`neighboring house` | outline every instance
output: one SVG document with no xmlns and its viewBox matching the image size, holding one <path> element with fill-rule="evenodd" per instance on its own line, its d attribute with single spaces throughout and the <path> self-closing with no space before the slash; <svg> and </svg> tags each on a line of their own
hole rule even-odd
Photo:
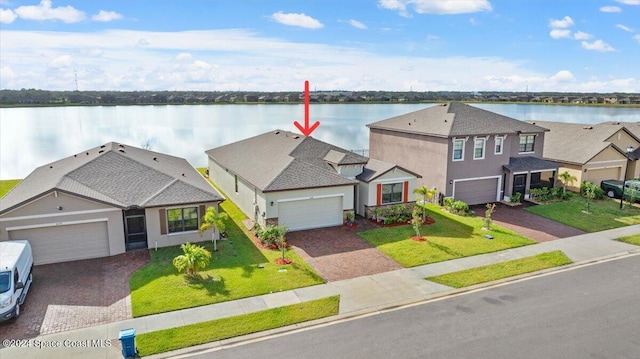
<svg viewBox="0 0 640 359">
<path fill-rule="evenodd" d="M 217 207 L 223 197 L 184 159 L 112 142 L 37 168 L 0 200 L 0 240 L 17 239 L 27 239 L 32 244 L 35 264 L 43 264 L 93 258 L 119 254 L 131 249 L 160 247 L 210 239 L 211 232 L 201 237 L 197 230 L 207 207 Z"/>
<path fill-rule="evenodd" d="M 375 166 L 369 169 L 368 158 L 312 138 L 281 130 L 280 129 L 206 151 L 209 167 L 209 176 L 224 193 L 253 221 L 263 226 L 271 224 L 283 224 L 291 231 L 341 225 L 348 213 L 356 211 L 360 215 L 365 215 L 365 208 L 393 204 L 411 202 L 415 200 L 411 193 L 415 188 L 416 176 L 410 172 L 392 165 L 375 162 Z"/>
<path fill-rule="evenodd" d="M 527 195 L 531 188 L 552 187 L 558 165 L 542 159 L 544 139 L 546 129 L 541 127 L 461 103 L 454 103 L 435 106 L 370 124 L 370 157 L 399 165 L 423 177 L 419 184 L 437 188 L 443 195 L 474 204 L 494 202 L 509 198 L 515 191 Z"/>
<path fill-rule="evenodd" d="M 633 123 L 607 122 L 595 125 L 572 123 L 550 122 L 536 121 L 535 124 L 551 130 L 545 135 L 543 158 L 560 163 L 559 173 L 567 171 L 578 179 L 570 189 L 577 190 L 581 181 L 589 181 L 598 185 L 604 180 L 613 179 L 634 178 L 640 176 L 640 169 L 636 164 L 636 160 L 640 155 L 640 125 Z M 630 160 L 627 159 L 627 149 L 630 145 L 633 151 L 629 155 Z"/>
</svg>

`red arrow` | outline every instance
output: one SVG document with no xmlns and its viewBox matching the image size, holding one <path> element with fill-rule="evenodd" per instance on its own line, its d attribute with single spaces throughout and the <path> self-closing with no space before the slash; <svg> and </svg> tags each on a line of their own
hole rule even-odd
<svg viewBox="0 0 640 359">
<path fill-rule="evenodd" d="M 305 81 L 305 117 L 305 121 L 304 128 L 298 121 L 294 121 L 294 125 L 306 136 L 310 136 L 313 131 L 320 125 L 320 121 L 316 121 L 310 128 L 309 125 L 309 81 Z"/>
</svg>

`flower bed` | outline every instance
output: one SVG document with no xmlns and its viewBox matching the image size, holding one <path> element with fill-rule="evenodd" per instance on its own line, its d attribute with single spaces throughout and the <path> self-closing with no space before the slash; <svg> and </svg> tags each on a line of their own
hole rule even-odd
<svg viewBox="0 0 640 359">
<path fill-rule="evenodd" d="M 409 225 L 411 224 L 411 221 L 403 222 L 398 222 L 386 223 L 383 221 L 378 221 L 374 219 L 371 219 L 371 222 L 377 225 L 377 226 L 385 228 L 390 227 L 395 227 Z M 422 225 L 430 225 L 435 223 L 434 219 L 430 217 L 425 217 L 427 218 L 423 221 Z"/>
</svg>

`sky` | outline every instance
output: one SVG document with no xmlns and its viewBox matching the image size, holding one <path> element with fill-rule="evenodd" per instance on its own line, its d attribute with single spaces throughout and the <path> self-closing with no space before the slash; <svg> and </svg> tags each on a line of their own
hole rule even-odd
<svg viewBox="0 0 640 359">
<path fill-rule="evenodd" d="M 640 93 L 640 0 L 268 0 L 183 0 L 179 1 L 139 0 L 81 1 L 71 0 L 0 0 L 0 89 L 103 90 L 302 91 L 306 79 L 312 90 L 467 91 L 504 91 L 627 92 Z"/>
</svg>

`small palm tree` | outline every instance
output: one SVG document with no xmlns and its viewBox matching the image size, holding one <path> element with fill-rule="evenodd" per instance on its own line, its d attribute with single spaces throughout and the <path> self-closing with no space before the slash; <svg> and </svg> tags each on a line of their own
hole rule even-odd
<svg viewBox="0 0 640 359">
<path fill-rule="evenodd" d="M 560 179 L 562 183 L 563 187 L 563 197 L 565 196 L 566 192 L 566 188 L 567 184 L 572 185 L 576 180 L 577 182 L 577 177 L 572 175 L 567 171 L 564 172 L 558 175 L 558 179 Z"/>
<path fill-rule="evenodd" d="M 173 264 L 179 272 L 183 272 L 187 277 L 193 277 L 199 271 L 206 268 L 209 264 L 211 256 L 211 253 L 203 247 L 188 242 L 180 246 L 184 254 L 176 256 L 173 260 Z"/>
<path fill-rule="evenodd" d="M 433 188 L 429 188 L 425 185 L 422 185 L 424 186 L 414 189 L 414 193 L 419 195 L 422 196 L 423 200 L 422 205 L 422 221 L 424 222 L 426 219 L 426 208 L 425 206 L 427 202 L 427 199 L 431 200 L 437 193 L 437 189 L 435 187 Z"/>
<path fill-rule="evenodd" d="M 203 232 L 211 228 L 215 229 L 212 234 L 212 241 L 214 245 L 214 251 L 217 251 L 217 240 L 219 237 L 219 232 L 224 232 L 226 228 L 225 221 L 229 218 L 227 214 L 223 212 L 217 213 L 214 207 L 209 207 L 206 212 L 202 219 L 202 222 L 199 228 L 199 232 L 201 236 Z"/>
<path fill-rule="evenodd" d="M 286 263 L 285 260 L 286 242 L 285 237 L 287 230 L 287 228 L 283 225 L 279 226 L 277 226 L 273 228 L 273 233 L 275 241 L 276 244 L 281 251 L 282 253 L 282 264 Z"/>
</svg>

